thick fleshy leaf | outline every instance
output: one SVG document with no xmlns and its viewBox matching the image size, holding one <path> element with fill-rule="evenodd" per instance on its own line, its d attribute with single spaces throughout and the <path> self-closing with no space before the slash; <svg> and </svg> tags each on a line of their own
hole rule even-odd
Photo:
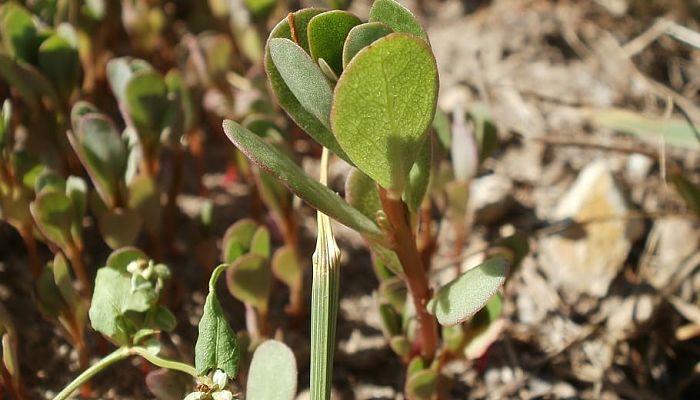
<svg viewBox="0 0 700 400">
<path fill-rule="evenodd" d="M 370 219 L 374 221 L 378 211 L 382 210 L 381 200 L 375 183 L 372 179 L 357 168 L 353 168 L 348 175 L 345 185 L 345 196 L 348 203 Z"/>
<path fill-rule="evenodd" d="M 74 122 L 73 131 L 68 134 L 69 140 L 81 162 L 88 172 L 99 194 L 105 203 L 112 207 L 116 202 L 121 190 L 120 186 L 126 172 L 128 157 L 127 145 L 122 139 L 111 120 L 99 113 L 89 113 L 91 105 L 80 102 L 74 106 L 71 118 Z"/>
<path fill-rule="evenodd" d="M 59 95 L 63 99 L 68 100 L 71 93 L 77 86 L 81 71 L 81 67 L 78 50 L 74 47 L 65 39 L 58 34 L 54 34 L 44 41 L 39 48 L 37 62 L 40 70 L 54 85 Z"/>
<path fill-rule="evenodd" d="M 126 97 L 126 87 L 129 81 L 135 72 L 152 70 L 152 67 L 145 61 L 138 59 L 133 59 L 129 57 L 113 58 L 107 63 L 106 70 L 108 80 L 113 93 L 119 102 L 124 102 Z"/>
<path fill-rule="evenodd" d="M 270 41 L 275 38 L 298 39 L 298 45 L 308 53 L 309 47 L 307 36 L 307 25 L 313 17 L 323 12 L 323 10 L 308 8 L 290 14 L 294 22 L 296 36 L 292 35 L 292 31 L 289 24 L 290 17 L 283 20 L 271 31 L 266 48 L 264 65 L 272 89 L 282 108 L 288 113 L 295 123 L 310 135 L 315 141 L 328 148 L 344 160 L 350 161 L 327 126 L 311 113 L 305 109 L 287 85 L 274 63 L 270 54 Z"/>
<path fill-rule="evenodd" d="M 410 211 L 415 213 L 420 207 L 426 195 L 430 181 L 432 169 L 432 163 L 433 143 L 432 138 L 430 135 L 424 142 L 419 153 L 418 158 L 409 173 L 408 183 L 404 192 L 403 197 Z"/>
<path fill-rule="evenodd" d="M 134 261 L 142 259 L 143 261 L 148 259 L 145 253 L 139 249 L 134 247 L 124 247 L 114 251 L 109 255 L 105 264 L 107 266 L 122 272 L 126 272 L 128 264 Z"/>
<path fill-rule="evenodd" d="M 424 29 L 411 12 L 399 3 L 393 0 L 375 0 L 370 10 L 368 22 L 381 22 L 387 25 L 396 32 L 402 32 L 414 35 L 428 42 L 428 37 Z"/>
<path fill-rule="evenodd" d="M 251 240 L 250 245 L 250 252 L 256 254 L 262 255 L 265 259 L 269 259 L 271 252 L 271 243 L 269 230 L 263 226 L 257 227 L 257 229 Z"/>
<path fill-rule="evenodd" d="M 140 71 L 133 74 L 127 83 L 125 89 L 125 101 L 126 109 L 137 132 L 141 141 L 147 147 L 155 145 L 160 141 L 160 137 L 167 121 L 167 114 L 169 106 L 168 95 L 168 89 L 163 78 L 157 73 L 153 71 Z"/>
<path fill-rule="evenodd" d="M 405 390 L 407 397 L 413 400 L 433 400 L 437 398 L 438 388 L 438 380 L 439 376 L 437 372 L 432 369 L 425 369 L 427 370 L 422 370 L 408 376 Z"/>
<path fill-rule="evenodd" d="M 135 210 L 125 209 L 113 209 L 106 211 L 98 216 L 98 227 L 105 242 L 111 249 L 116 249 L 133 244 L 137 239 L 142 227 L 142 221 L 139 215 Z"/>
<path fill-rule="evenodd" d="M 224 312 L 216 294 L 215 284 L 220 274 L 226 269 L 228 265 L 220 265 L 213 272 L 209 282 L 209 292 L 205 301 L 204 311 L 198 327 L 199 333 L 195 348 L 195 367 L 199 375 L 205 375 L 213 370 L 221 369 L 231 378 L 236 376 L 240 357 L 240 349 L 237 337 L 230 327 L 224 316 Z"/>
<path fill-rule="evenodd" d="M 296 288 L 301 286 L 303 277 L 303 269 L 299 262 L 295 249 L 292 247 L 287 245 L 276 250 L 272 259 L 271 265 L 274 276 L 290 288 Z"/>
<path fill-rule="evenodd" d="M 262 19 L 266 17 L 274 8 L 277 3 L 275 0 L 244 0 L 246 6 L 254 17 Z"/>
<path fill-rule="evenodd" d="M 63 299 L 71 311 L 76 312 L 81 300 L 80 296 L 73 285 L 69 269 L 69 265 L 64 256 L 59 253 L 54 258 L 52 266 L 54 282 Z"/>
<path fill-rule="evenodd" d="M 136 211 L 139 215 L 143 225 L 149 232 L 156 233 L 160 228 L 161 219 L 162 213 L 162 208 L 160 198 L 161 193 L 153 178 L 146 175 L 137 175 L 129 185 L 129 195 L 128 208 Z"/>
<path fill-rule="evenodd" d="M 87 202 L 87 192 L 88 190 L 86 182 L 81 178 L 76 176 L 69 176 L 66 182 L 66 187 L 65 192 L 71 202 L 73 210 L 73 223 L 71 229 L 72 234 L 75 239 L 80 239 L 82 235 L 82 223 L 86 212 Z"/>
<path fill-rule="evenodd" d="M 278 179 L 293 192 L 313 207 L 341 223 L 365 235 L 381 240 L 382 234 L 377 225 L 361 213 L 345 202 L 335 193 L 306 174 L 299 166 L 278 150 L 264 141 L 256 135 L 230 120 L 225 120 L 223 126 L 225 132 L 229 138 L 247 157 L 261 168 L 269 172 Z"/>
<path fill-rule="evenodd" d="M 394 336 L 402 333 L 401 328 L 401 318 L 395 309 L 390 304 L 382 303 L 379 307 L 380 320 L 382 324 L 382 329 L 385 336 L 390 338 Z"/>
<path fill-rule="evenodd" d="M 297 386 L 297 367 L 294 353 L 284 343 L 273 340 L 268 340 L 259 345 L 255 351 L 251 362 L 246 390 L 246 398 L 253 400 L 291 400 L 295 398 Z"/>
<path fill-rule="evenodd" d="M 339 77 L 343 68 L 343 45 L 351 29 L 361 23 L 360 19 L 354 15 L 348 12 L 339 10 L 333 10 L 317 15 L 310 20 L 307 29 L 310 53 L 313 60 L 323 59 L 333 70 Z"/>
<path fill-rule="evenodd" d="M 375 41 L 389 34 L 393 33 L 393 30 L 387 25 L 381 22 L 369 22 L 353 27 L 348 34 L 343 47 L 343 52 L 342 56 L 343 68 L 347 66 L 352 59 L 359 51 L 373 43 Z"/>
<path fill-rule="evenodd" d="M 302 48 L 289 39 L 279 38 L 269 39 L 268 45 L 271 59 L 288 88 L 305 110 L 311 114 L 328 129 L 330 125 L 329 118 L 331 106 L 332 90 L 327 80 L 317 65 Z"/>
<path fill-rule="evenodd" d="M 410 353 L 412 349 L 411 343 L 407 339 L 404 335 L 398 335 L 390 338 L 389 343 L 390 348 L 398 355 L 403 358 L 403 357 L 407 357 Z"/>
<path fill-rule="evenodd" d="M 377 188 L 376 183 L 359 169 L 355 168 L 349 173 L 345 187 L 346 199 L 350 205 L 357 209 L 373 221 L 376 221 L 377 213 L 382 210 L 381 202 Z M 395 252 L 380 243 L 370 240 L 369 245 L 376 259 L 381 262 L 383 266 L 387 268 L 395 275 L 403 275 L 402 267 Z"/>
<path fill-rule="evenodd" d="M 53 269 L 47 266 L 42 272 L 35 284 L 38 303 L 42 312 L 47 314 L 52 317 L 55 318 L 69 309 L 61 294 L 61 293 L 55 283 L 55 279 Z"/>
<path fill-rule="evenodd" d="M 224 234 L 222 241 L 222 251 L 221 256 L 222 262 L 229 264 L 234 262 L 239 257 L 249 251 L 251 241 L 257 229 L 258 225 L 254 220 L 246 218 L 238 221 L 229 227 Z"/>
<path fill-rule="evenodd" d="M 440 288 L 427 305 L 427 309 L 436 316 L 440 325 L 454 325 L 462 322 L 470 318 L 485 305 L 504 283 L 508 267 L 508 262 L 505 258 L 497 257 L 488 260 L 476 267 L 464 273 L 446 285 Z"/>
<path fill-rule="evenodd" d="M 12 127 L 11 126 L 12 108 L 12 104 L 10 99 L 5 99 L 2 104 L 2 108 L 0 111 L 0 151 L 3 151 L 5 146 L 8 141 Z"/>
<path fill-rule="evenodd" d="M 8 83 L 28 105 L 34 111 L 38 111 L 40 108 L 42 97 L 46 96 L 54 102 L 54 104 L 58 104 L 57 95 L 50 82 L 34 66 L 19 60 L 14 60 L 5 54 L 0 54 L 0 77 Z"/>
<path fill-rule="evenodd" d="M 403 33 L 394 33 L 377 40 L 373 45 L 362 50 L 347 67 L 335 88 L 331 118 L 332 129 L 339 143 L 357 167 L 386 189 L 400 195 L 405 187 L 409 172 L 415 161 L 426 136 L 427 130 L 432 121 L 436 105 L 438 77 L 435 59 L 430 49 L 424 41 Z"/>
<path fill-rule="evenodd" d="M 408 290 L 405 281 L 398 277 L 391 277 L 380 282 L 379 293 L 380 299 L 393 307 L 400 314 L 404 313 Z"/>
<path fill-rule="evenodd" d="M 15 3 L 6 3 L 0 10 L 0 37 L 2 38 L 4 46 L 12 57 L 16 58 L 28 63 L 33 64 L 36 59 L 36 53 L 41 41 L 36 27 L 29 12 L 24 8 Z"/>
<path fill-rule="evenodd" d="M 145 381 L 146 385 L 157 400 L 182 400 L 190 390 L 192 385 L 191 378 L 187 375 L 166 369 L 158 369 L 151 372 L 146 376 Z"/>
<path fill-rule="evenodd" d="M 71 226 L 73 222 L 73 208 L 70 200 L 64 193 L 48 191 L 40 194 L 30 206 L 31 212 L 38 226 L 46 238 L 64 250 L 72 242 L 71 231 Z"/>
<path fill-rule="evenodd" d="M 265 257 L 259 254 L 251 253 L 239 257 L 230 267 L 226 272 L 226 279 L 227 285 L 231 294 L 242 302 L 251 306 L 259 310 L 267 310 L 271 288 L 272 278 L 271 270 L 268 262 Z"/>
<path fill-rule="evenodd" d="M 469 340 L 464 349 L 463 349 L 465 357 L 469 360 L 475 360 L 483 356 L 491 345 L 499 338 L 504 326 L 504 321 L 501 317 L 503 305 L 503 299 L 499 294 L 495 294 L 487 303 L 474 317 L 470 323 L 468 329 L 468 336 Z"/>
</svg>

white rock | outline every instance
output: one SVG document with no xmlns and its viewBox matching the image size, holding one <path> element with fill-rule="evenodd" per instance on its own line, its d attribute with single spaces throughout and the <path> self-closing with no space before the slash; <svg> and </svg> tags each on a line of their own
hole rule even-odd
<svg viewBox="0 0 700 400">
<path fill-rule="evenodd" d="M 513 190 L 513 183 L 509 178 L 499 174 L 491 174 L 474 179 L 471 186 L 469 202 L 469 207 L 474 213 L 475 219 L 478 223 L 489 224 L 496 221 L 506 215 L 515 203 L 511 194 Z"/>
<path fill-rule="evenodd" d="M 541 239 L 539 245 L 539 259 L 541 267 L 549 279 L 563 294 L 569 301 L 577 299 L 579 294 L 586 294 L 596 297 L 602 297 L 607 293 L 610 283 L 620 271 L 629 252 L 634 237 L 630 237 L 638 223 L 623 218 L 628 209 L 622 193 L 615 183 L 613 177 L 603 160 L 591 164 L 582 171 L 573 185 L 558 203 L 553 215 L 555 220 L 560 221 L 570 219 L 580 222 L 593 221 Z"/>
</svg>

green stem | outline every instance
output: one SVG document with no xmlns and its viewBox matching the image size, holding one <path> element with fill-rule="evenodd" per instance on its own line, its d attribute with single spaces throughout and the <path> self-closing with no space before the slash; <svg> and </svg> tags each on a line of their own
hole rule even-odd
<svg viewBox="0 0 700 400">
<path fill-rule="evenodd" d="M 150 352 L 146 349 L 142 347 L 125 347 L 123 346 L 103 358 L 83 372 L 59 393 L 53 400 L 63 400 L 67 398 L 78 388 L 99 373 L 111 365 L 128 357 L 134 355 L 140 356 L 155 365 L 159 367 L 182 372 L 190 375 L 196 379 L 198 376 L 196 370 L 192 366 L 179 362 L 162 358 Z"/>
<path fill-rule="evenodd" d="M 335 341 L 336 325 L 339 294 L 339 266 L 340 252 L 334 239 L 329 217 L 318 211 L 317 217 L 318 223 L 318 233 L 316 250 L 313 256 L 312 292 L 311 309 L 311 353 L 310 390 L 311 400 L 325 400 L 330 399 Z M 325 184 L 327 179 L 328 150 L 324 147 L 321 165 L 321 182 Z"/>
<path fill-rule="evenodd" d="M 97 362 L 97 363 L 87 369 L 76 378 L 57 395 L 53 400 L 63 400 L 67 398 L 76 390 L 94 376 L 111 365 L 128 357 L 129 353 L 129 349 L 125 347 L 121 347 Z"/>
<path fill-rule="evenodd" d="M 187 364 L 172 360 L 162 358 L 150 352 L 146 349 L 142 347 L 133 347 L 129 349 L 129 355 L 138 355 L 158 367 L 185 373 L 196 379 L 198 375 L 195 368 Z"/>
</svg>

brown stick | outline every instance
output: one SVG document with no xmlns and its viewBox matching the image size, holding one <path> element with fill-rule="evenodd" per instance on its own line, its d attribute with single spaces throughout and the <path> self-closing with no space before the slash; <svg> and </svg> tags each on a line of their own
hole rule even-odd
<svg viewBox="0 0 700 400">
<path fill-rule="evenodd" d="M 416 246 L 415 235 L 411 227 L 407 205 L 399 198 L 394 198 L 384 189 L 379 187 L 380 196 L 383 208 L 387 218 L 393 228 L 391 241 L 393 249 L 396 253 L 403 268 L 406 282 L 413 300 L 419 326 L 421 342 L 421 354 L 428 363 L 434 358 L 437 345 L 437 326 L 435 318 L 427 312 L 426 306 L 431 294 L 425 269 L 422 264 L 421 258 Z"/>
</svg>

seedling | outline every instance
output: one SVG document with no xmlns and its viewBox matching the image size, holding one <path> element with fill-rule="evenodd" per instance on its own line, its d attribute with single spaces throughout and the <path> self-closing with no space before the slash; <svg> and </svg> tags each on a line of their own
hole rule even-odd
<svg viewBox="0 0 700 400">
<path fill-rule="evenodd" d="M 503 284 L 509 264 L 508 259 L 500 257 L 489 260 L 433 293 L 429 285 L 426 266 L 417 247 L 416 224 L 417 212 L 426 194 L 431 172 L 431 137 L 429 130 L 435 114 L 438 85 L 437 67 L 425 31 L 409 11 L 393 0 L 377 0 L 372 6 L 367 24 L 347 12 L 305 9 L 291 14 L 276 26 L 267 42 L 265 66 L 271 86 L 280 104 L 295 122 L 319 143 L 358 169 L 347 182 L 348 203 L 309 176 L 284 154 L 254 133 L 233 121 L 224 121 L 224 129 L 231 140 L 254 164 L 267 171 L 314 208 L 362 234 L 368 242 L 378 260 L 404 282 L 410 295 L 415 314 L 400 324 L 394 323 L 392 344 L 408 359 L 419 360 L 425 367 L 409 369 L 410 374 L 408 392 L 415 398 L 431 398 L 435 393 L 440 363 L 430 365 L 440 347 L 437 323 L 452 325 L 462 323 L 481 309 Z M 327 398 L 327 394 L 315 394 L 311 398 Z"/>
</svg>

